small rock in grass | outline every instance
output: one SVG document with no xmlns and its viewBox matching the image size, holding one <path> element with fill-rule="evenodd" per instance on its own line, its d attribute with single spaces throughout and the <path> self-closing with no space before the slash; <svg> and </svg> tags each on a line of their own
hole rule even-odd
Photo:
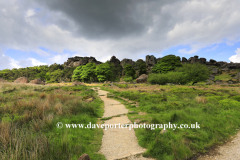
<svg viewBox="0 0 240 160">
<path fill-rule="evenodd" d="M 91 160 L 88 154 L 84 154 L 80 156 L 78 160 Z"/>
</svg>

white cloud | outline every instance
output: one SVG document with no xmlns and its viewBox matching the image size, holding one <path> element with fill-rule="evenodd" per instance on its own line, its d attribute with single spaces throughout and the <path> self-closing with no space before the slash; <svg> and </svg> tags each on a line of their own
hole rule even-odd
<svg viewBox="0 0 240 160">
<path fill-rule="evenodd" d="M 57 63 L 58 64 L 63 64 L 66 60 L 67 62 L 67 60 L 70 56 L 70 54 L 62 54 L 60 55 L 56 55 L 50 58 L 49 58 L 48 62 L 49 60 L 49 64 Z"/>
<path fill-rule="evenodd" d="M 135 35 L 125 35 L 120 38 L 116 37 L 109 37 L 101 40 L 88 38 L 82 34 L 77 32 L 81 26 L 65 13 L 65 6 L 61 6 L 62 10 L 52 10 L 43 5 L 35 3 L 38 0 L 25 0 L 21 1 L 15 0 L 10 0 L 6 1 L 0 1 L 0 23 L 0 46 L 6 48 L 16 49 L 24 51 L 32 51 L 41 56 L 46 56 L 46 62 L 39 62 L 27 58 L 37 58 L 32 56 L 26 57 L 25 61 L 15 61 L 13 57 L 3 57 L 4 53 L 0 54 L 0 68 L 25 66 L 25 64 L 31 65 L 45 63 L 49 64 L 56 63 L 60 64 L 66 61 L 72 54 L 63 54 L 63 50 L 69 50 L 80 56 L 94 56 L 97 60 L 104 61 L 109 60 L 113 54 L 119 59 L 128 58 L 136 60 L 144 55 L 155 53 L 156 56 L 161 56 L 162 51 L 171 47 L 181 45 L 186 45 L 191 46 L 189 50 L 185 48 L 180 49 L 179 52 L 185 54 L 193 54 L 205 47 L 218 44 L 224 42 L 228 44 L 232 44 L 239 40 L 240 34 L 239 30 L 240 26 L 240 12 L 239 8 L 240 0 L 232 0 L 231 3 L 227 0 L 205 0 L 201 1 L 195 0 L 177 1 L 173 3 L 167 2 L 163 4 L 157 1 L 150 3 L 143 3 L 136 7 L 132 11 L 133 15 L 127 15 L 127 17 L 133 16 L 134 19 L 141 19 L 143 25 L 144 23 L 146 29 Z M 233 59 L 238 59 L 239 55 L 238 53 L 230 58 Z M 52 52 L 40 50 L 39 47 L 46 48 Z M 41 8 L 37 12 L 35 8 Z M 70 3 L 66 7 L 71 7 Z"/>
<path fill-rule="evenodd" d="M 236 52 L 235 50 L 236 55 L 231 56 L 229 59 L 230 61 L 236 63 L 240 63 L 240 48 L 237 48 Z"/>
<path fill-rule="evenodd" d="M 47 63 L 43 63 L 38 60 L 37 60 L 33 58 L 28 58 L 28 60 L 30 60 L 32 64 L 32 66 L 38 66 L 43 65 L 47 65 Z"/>
<path fill-rule="evenodd" d="M 35 11 L 33 9 L 29 9 L 28 11 L 27 9 L 26 16 L 26 17 L 30 17 L 34 15 L 35 15 Z"/>
</svg>

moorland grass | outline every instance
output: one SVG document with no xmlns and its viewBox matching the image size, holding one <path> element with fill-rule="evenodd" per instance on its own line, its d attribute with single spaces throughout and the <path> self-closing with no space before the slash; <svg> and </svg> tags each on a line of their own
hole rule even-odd
<svg viewBox="0 0 240 160">
<path fill-rule="evenodd" d="M 240 92 L 238 87 L 230 86 L 194 86 L 182 86 L 178 85 L 174 86 L 164 86 L 156 85 L 152 86 L 146 85 L 140 85 L 136 84 L 138 86 L 134 87 L 128 84 L 128 88 L 118 88 L 102 87 L 102 89 L 106 90 L 117 96 L 123 97 L 139 103 L 139 107 L 137 108 L 129 103 L 125 102 L 127 108 L 133 111 L 140 112 L 146 112 L 146 115 L 132 114 L 128 114 L 129 119 L 132 121 L 139 119 L 143 122 L 151 124 L 168 124 L 169 122 L 180 125 L 181 124 L 195 124 L 197 121 L 200 125 L 200 129 L 192 129 L 178 128 L 175 130 L 169 128 L 165 134 L 160 133 L 162 129 L 158 128 L 154 130 L 146 129 L 134 129 L 140 145 L 148 149 L 144 154 L 144 156 L 148 156 L 163 160 L 167 159 L 171 160 L 180 159 L 188 159 L 192 158 L 200 153 L 204 153 L 211 147 L 222 143 L 235 134 L 240 125 Z"/>
<path fill-rule="evenodd" d="M 59 122 L 66 124 L 82 124 L 97 123 L 97 118 L 100 118 L 103 114 L 103 104 L 101 100 L 97 98 L 95 92 L 86 86 L 68 86 L 64 87 L 48 86 L 42 86 L 26 84 L 8 84 L 4 83 L 0 85 L 0 120 L 0 156 L 2 160 L 17 159 L 54 159 L 78 159 L 82 154 L 86 153 L 93 159 L 105 159 L 103 155 L 96 152 L 100 149 L 102 136 L 103 133 L 101 129 L 85 129 L 75 128 L 68 129 L 64 126 L 61 130 L 55 126 Z M 93 97 L 93 102 L 86 102 L 81 99 L 85 96 Z M 2 92 L 15 88 L 14 92 Z"/>
</svg>

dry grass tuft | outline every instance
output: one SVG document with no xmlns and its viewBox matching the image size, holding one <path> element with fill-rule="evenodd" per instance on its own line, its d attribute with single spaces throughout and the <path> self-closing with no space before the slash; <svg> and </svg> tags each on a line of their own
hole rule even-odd
<svg viewBox="0 0 240 160">
<path fill-rule="evenodd" d="M 54 117 L 53 113 L 50 114 L 46 115 L 45 115 L 43 119 L 44 123 L 49 125 L 50 124 L 51 124 Z"/>
<path fill-rule="evenodd" d="M 196 100 L 198 104 L 201 103 L 205 104 L 207 102 L 207 98 L 205 97 L 198 96 L 197 95 Z"/>
<path fill-rule="evenodd" d="M 44 99 L 46 96 L 47 95 L 43 92 L 39 94 L 39 97 L 42 99 Z"/>
<path fill-rule="evenodd" d="M 7 149 L 7 145 L 9 144 L 10 136 L 10 123 L 0 123 L 0 142 L 4 149 Z"/>
<path fill-rule="evenodd" d="M 55 105 L 54 110 L 55 108 L 55 113 L 58 115 L 62 115 L 63 114 L 62 103 L 59 102 Z"/>
</svg>

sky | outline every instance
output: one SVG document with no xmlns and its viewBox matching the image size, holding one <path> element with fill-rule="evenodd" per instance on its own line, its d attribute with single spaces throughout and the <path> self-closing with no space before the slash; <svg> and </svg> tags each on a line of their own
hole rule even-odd
<svg viewBox="0 0 240 160">
<path fill-rule="evenodd" d="M 120 59 L 128 58 L 134 60 L 141 59 L 145 60 L 146 55 L 153 55 L 157 58 L 172 54 L 177 56 L 189 58 L 197 55 L 208 60 L 213 59 L 218 61 L 235 62 L 240 62 L 240 0 L 0 0 L 0 70 L 54 64 L 52 63 L 63 64 L 70 57 L 78 56 L 82 57 L 89 56 L 95 57 L 98 61 L 105 62 L 110 59 L 113 55 Z"/>
</svg>

